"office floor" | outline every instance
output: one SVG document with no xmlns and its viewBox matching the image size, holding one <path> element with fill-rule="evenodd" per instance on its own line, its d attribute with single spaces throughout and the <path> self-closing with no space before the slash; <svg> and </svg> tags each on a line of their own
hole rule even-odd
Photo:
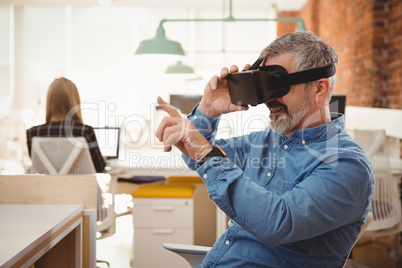
<svg viewBox="0 0 402 268">
<path fill-rule="evenodd" d="M 100 260 L 109 262 L 111 268 L 131 268 L 130 262 L 132 257 L 133 229 L 133 218 L 132 214 L 128 214 L 116 218 L 116 226 L 115 233 L 112 235 L 101 239 L 97 239 L 96 246 L 96 254 L 97 260 Z M 123 194 L 115 195 L 115 209 L 116 213 L 124 213 L 132 207 L 132 200 L 130 195 Z M 97 267 L 101 268 L 108 267 L 106 264 L 98 262 Z"/>
<path fill-rule="evenodd" d="M 102 239 L 98 239 L 96 244 L 97 250 L 97 260 L 102 260 L 110 262 L 110 268 L 131 268 L 130 262 L 132 255 L 133 228 L 133 219 L 132 215 L 127 215 L 116 218 L 116 233 L 113 235 Z M 104 267 L 108 267 L 104 264 L 98 262 L 97 267 L 103 268 Z"/>
</svg>

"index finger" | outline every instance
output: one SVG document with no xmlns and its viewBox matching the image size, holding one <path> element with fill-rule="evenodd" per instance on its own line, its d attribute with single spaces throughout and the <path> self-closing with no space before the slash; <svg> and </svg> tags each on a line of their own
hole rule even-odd
<svg viewBox="0 0 402 268">
<path fill-rule="evenodd" d="M 162 99 L 159 95 L 157 98 L 157 102 L 161 108 L 165 111 L 172 117 L 181 117 L 180 113 L 173 107 Z"/>
<path fill-rule="evenodd" d="M 218 76 L 222 79 L 225 79 L 229 72 L 229 69 L 227 67 L 223 67 L 222 69 L 221 67 L 220 76 Z"/>
</svg>

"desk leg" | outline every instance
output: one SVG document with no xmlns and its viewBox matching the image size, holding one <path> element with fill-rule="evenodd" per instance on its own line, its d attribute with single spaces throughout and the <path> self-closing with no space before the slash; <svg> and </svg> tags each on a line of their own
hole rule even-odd
<svg viewBox="0 0 402 268">
<path fill-rule="evenodd" d="M 83 249 L 83 222 L 81 222 L 81 224 L 75 228 L 75 267 L 79 267 L 82 268 Z"/>
<path fill-rule="evenodd" d="M 92 268 L 96 266 L 96 210 L 92 209 L 84 209 L 83 226 L 83 257 L 82 259 L 83 263 L 82 268 Z"/>
</svg>

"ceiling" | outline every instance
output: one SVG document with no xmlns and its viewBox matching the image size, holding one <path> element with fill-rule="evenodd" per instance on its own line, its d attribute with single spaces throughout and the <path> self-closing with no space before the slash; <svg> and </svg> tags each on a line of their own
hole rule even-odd
<svg viewBox="0 0 402 268">
<path fill-rule="evenodd" d="M 177 8 L 190 8 L 204 7 L 207 5 L 216 6 L 219 2 L 218 6 L 229 5 L 229 0 L 223 0 L 219 1 L 215 0 L 113 0 L 111 5 L 118 6 L 133 6 L 150 7 L 148 8 L 157 7 L 161 8 L 164 7 L 172 7 L 177 6 Z M 307 0 L 251 0 L 247 1 L 241 0 L 232 0 L 232 6 L 234 11 L 238 8 L 253 9 L 263 6 L 267 6 L 272 5 L 276 6 L 278 11 L 298 11 L 304 6 Z M 70 5 L 75 6 L 93 6 L 98 5 L 98 0 L 0 0 L 0 5 L 14 5 L 18 6 L 27 5 L 56 6 Z"/>
</svg>

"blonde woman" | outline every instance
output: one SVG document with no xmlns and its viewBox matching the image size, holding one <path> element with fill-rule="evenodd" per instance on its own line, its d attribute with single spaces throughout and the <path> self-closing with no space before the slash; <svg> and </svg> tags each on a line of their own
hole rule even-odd
<svg viewBox="0 0 402 268">
<path fill-rule="evenodd" d="M 71 80 L 61 77 L 62 78 L 57 78 L 50 84 L 47 95 L 46 108 L 46 124 L 35 126 L 27 130 L 27 143 L 30 156 L 31 154 L 31 146 L 32 138 L 36 136 L 43 137 L 51 137 L 80 136 L 85 137 L 89 146 L 92 159 L 97 172 L 104 172 L 105 163 L 98 146 L 94 130 L 91 126 L 83 124 L 83 122 L 80 107 L 81 102 L 77 87 Z"/>
</svg>

